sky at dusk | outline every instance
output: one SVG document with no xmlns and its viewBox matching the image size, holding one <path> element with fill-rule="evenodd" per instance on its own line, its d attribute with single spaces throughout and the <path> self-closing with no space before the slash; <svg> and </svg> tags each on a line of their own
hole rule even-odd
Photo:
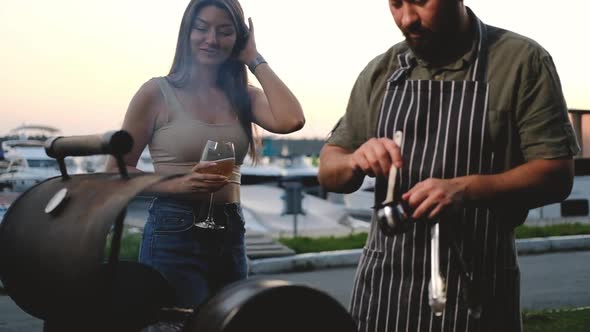
<svg viewBox="0 0 590 332">
<path fill-rule="evenodd" d="M 66 135 L 93 134 L 119 128 L 130 99 L 141 85 L 151 77 L 165 75 L 168 71 L 174 54 L 180 20 L 188 0 L 106 0 L 98 1 L 76 0 L 0 0 L 0 38 L 2 45 L 0 56 L 0 136 L 21 124 L 39 124 L 57 127 Z M 387 1 L 309 0 L 290 1 L 264 0 L 241 0 L 246 16 L 253 18 L 258 48 L 275 71 L 292 90 L 302 103 L 308 124 L 299 132 L 287 136 L 293 138 L 323 138 L 345 110 L 352 84 L 366 63 L 402 38 L 390 14 Z M 590 109 L 590 71 L 587 58 L 590 51 L 585 1 L 573 0 L 562 3 L 527 0 L 464 0 L 485 23 L 502 27 L 533 38 L 548 50 L 552 55 L 561 79 L 569 108 Z M 252 76 L 252 84 L 258 84 Z"/>
</svg>

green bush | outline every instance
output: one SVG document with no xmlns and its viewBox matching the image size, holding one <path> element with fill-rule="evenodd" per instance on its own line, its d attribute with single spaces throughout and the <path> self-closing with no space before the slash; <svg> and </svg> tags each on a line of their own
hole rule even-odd
<svg viewBox="0 0 590 332">
<path fill-rule="evenodd" d="M 362 248 L 366 241 L 367 233 L 359 233 L 342 237 L 321 237 L 313 238 L 307 237 L 285 238 L 280 238 L 278 241 L 292 249 L 297 253 L 304 253 L 326 251 L 334 250 L 357 249 Z M 574 224 L 559 224 L 547 226 L 529 226 L 523 225 L 516 228 L 515 235 L 517 239 L 540 237 L 590 234 L 590 225 L 576 223 Z"/>
<path fill-rule="evenodd" d="M 297 253 L 317 252 L 324 251 L 340 250 L 362 248 L 366 241 L 367 233 L 359 233 L 357 234 L 352 234 L 345 237 L 336 237 L 332 236 L 328 237 L 312 238 L 306 237 L 284 238 L 280 238 L 279 242 L 294 250 Z"/>
<path fill-rule="evenodd" d="M 524 225 L 520 226 L 515 229 L 515 236 L 519 239 L 540 237 L 559 236 L 590 234 L 590 224 L 583 224 L 575 223 L 571 224 L 567 224 L 559 224 L 544 226 L 530 226 Z"/>
<path fill-rule="evenodd" d="M 358 249 L 363 247 L 367 238 L 367 233 L 359 233 L 341 237 L 333 237 L 335 236 L 312 238 L 308 237 L 282 238 L 277 240 L 292 249 L 297 253 L 303 253 L 327 251 L 353 249 Z M 539 237 L 558 236 L 590 234 L 590 225 L 576 223 L 574 224 L 559 224 L 547 226 L 519 226 L 515 231 L 515 236 L 519 239 Z M 141 240 L 141 234 L 125 232 L 122 241 L 120 254 L 119 256 L 121 260 L 127 260 L 136 261 L 139 253 L 139 248 Z M 104 255 L 108 258 L 110 250 L 110 236 L 107 240 L 107 247 Z"/>
<path fill-rule="evenodd" d="M 523 322 L 524 332 L 586 332 L 590 330 L 590 308 L 585 308 L 581 309 L 556 311 L 528 311 L 523 313 Z"/>
<path fill-rule="evenodd" d="M 126 231 L 122 237 L 120 250 L 119 255 L 119 259 L 123 261 L 137 261 L 139 256 L 139 252 L 142 235 L 141 233 L 130 233 Z M 106 261 L 109 258 L 111 249 L 112 233 L 107 238 L 104 257 Z"/>
</svg>

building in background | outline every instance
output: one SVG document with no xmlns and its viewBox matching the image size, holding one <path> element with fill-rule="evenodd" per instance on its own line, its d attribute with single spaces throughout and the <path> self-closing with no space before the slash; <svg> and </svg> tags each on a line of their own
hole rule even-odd
<svg viewBox="0 0 590 332">
<path fill-rule="evenodd" d="M 590 158 L 590 110 L 573 109 L 569 110 L 570 117 L 573 127 L 578 139 L 581 149 L 578 158 Z"/>
</svg>

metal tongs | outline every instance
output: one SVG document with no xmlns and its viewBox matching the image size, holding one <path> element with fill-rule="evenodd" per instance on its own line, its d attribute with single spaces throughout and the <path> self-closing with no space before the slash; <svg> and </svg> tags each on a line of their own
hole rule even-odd
<svg viewBox="0 0 590 332">
<path fill-rule="evenodd" d="M 431 278 L 429 286 L 429 304 L 436 316 L 440 316 L 444 311 L 446 300 L 446 288 L 445 281 L 440 272 L 440 258 L 439 254 L 440 246 L 439 238 L 440 234 L 438 222 L 431 229 L 432 233 L 431 238 Z M 454 262 L 456 262 L 456 267 L 459 271 L 459 276 L 463 283 L 462 286 L 463 298 L 467 304 L 469 314 L 475 319 L 480 319 L 482 310 L 480 290 L 476 286 L 470 273 L 454 238 L 449 241 L 451 251 L 455 256 Z"/>
<path fill-rule="evenodd" d="M 387 192 L 385 200 L 378 206 L 377 216 L 381 230 L 388 236 L 405 232 L 415 221 L 411 216 L 410 208 L 405 201 L 395 202 L 394 197 L 395 182 L 397 175 L 397 167 L 392 165 L 389 172 Z M 432 226 L 431 233 L 431 279 L 429 285 L 429 304 L 436 316 L 441 316 L 444 311 L 446 303 L 446 283 L 440 272 L 440 256 L 439 252 L 440 248 L 439 238 L 440 232 L 438 222 Z M 403 134 L 400 130 L 394 133 L 394 141 L 397 146 L 401 148 L 403 140 Z"/>
<path fill-rule="evenodd" d="M 429 304 L 436 316 L 441 316 L 444 311 L 446 303 L 446 283 L 440 272 L 440 244 L 439 239 L 440 235 L 439 224 L 437 223 L 431 227 L 431 277 L 429 285 Z"/>
</svg>

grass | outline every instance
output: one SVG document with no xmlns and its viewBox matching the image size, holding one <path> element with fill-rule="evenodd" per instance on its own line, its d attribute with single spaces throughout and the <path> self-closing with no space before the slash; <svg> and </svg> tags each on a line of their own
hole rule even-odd
<svg viewBox="0 0 590 332">
<path fill-rule="evenodd" d="M 297 253 L 304 253 L 362 248 L 366 241 L 367 233 L 359 233 L 341 237 L 333 237 L 335 236 L 314 238 L 307 237 L 285 238 L 278 239 L 278 241 L 292 249 Z M 590 225 L 575 223 L 577 224 L 560 224 L 548 226 L 536 227 L 523 225 L 517 228 L 515 234 L 517 239 L 540 237 L 590 234 Z M 141 240 L 141 234 L 125 231 L 121 245 L 120 255 L 119 256 L 121 260 L 127 260 L 136 261 L 139 253 L 139 248 Z M 107 258 L 110 251 L 110 236 L 107 240 L 107 248 L 105 248 L 105 257 Z"/>
<path fill-rule="evenodd" d="M 122 238 L 120 251 L 119 254 L 119 260 L 124 261 L 137 261 L 139 254 L 139 250 L 142 236 L 141 233 L 132 233 L 128 231 L 125 231 Z M 105 248 L 105 260 L 107 260 L 109 256 L 110 252 L 110 246 L 112 239 L 111 233 L 107 238 L 107 244 Z"/>
<path fill-rule="evenodd" d="M 538 227 L 523 225 L 516 228 L 515 233 L 516 238 L 519 239 L 541 237 L 558 236 L 579 235 L 586 234 L 590 234 L 590 224 L 583 224 L 575 223 L 571 224 L 558 224 L 546 226 Z"/>
<path fill-rule="evenodd" d="M 292 249 L 297 253 L 317 252 L 324 251 L 340 250 L 362 248 L 366 241 L 367 233 L 360 233 L 356 234 L 352 234 L 344 237 L 336 237 L 332 236 L 328 237 L 312 238 L 306 237 L 284 238 L 280 238 L 279 241 L 283 244 Z"/>
<path fill-rule="evenodd" d="M 582 308 L 584 309 L 579 309 L 555 311 L 527 311 L 523 313 L 523 322 L 524 332 L 588 332 L 590 329 L 590 308 Z"/>
<path fill-rule="evenodd" d="M 367 237 L 367 233 L 359 233 L 342 237 L 323 237 L 313 238 L 307 237 L 285 238 L 280 238 L 278 241 L 292 249 L 297 253 L 306 253 L 335 250 L 356 249 L 363 247 Z M 529 226 L 523 225 L 518 227 L 515 231 L 515 235 L 517 239 L 554 236 L 578 235 L 585 234 L 590 234 L 590 225 L 576 223 L 572 224 L 559 224 L 547 226 Z"/>
</svg>

